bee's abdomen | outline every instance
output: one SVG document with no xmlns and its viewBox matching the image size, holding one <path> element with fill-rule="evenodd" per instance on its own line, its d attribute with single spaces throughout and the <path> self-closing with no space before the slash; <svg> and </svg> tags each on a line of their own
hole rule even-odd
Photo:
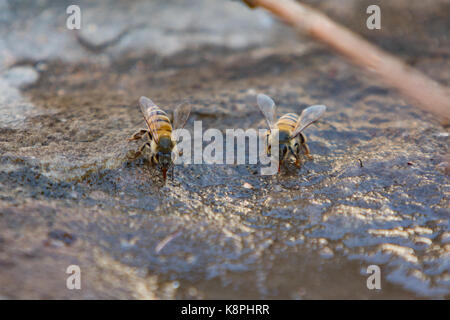
<svg viewBox="0 0 450 320">
<path fill-rule="evenodd" d="M 296 124 L 299 116 L 293 113 L 289 113 L 284 115 L 277 121 L 276 125 L 277 127 L 280 131 L 285 131 L 292 132 Z"/>
<path fill-rule="evenodd" d="M 159 137 L 166 136 L 171 136 L 172 130 L 172 126 L 168 117 L 166 113 L 158 107 L 154 106 L 149 112 L 149 116 L 150 122 L 152 122 L 157 123 L 158 127 L 157 131 Z"/>
</svg>

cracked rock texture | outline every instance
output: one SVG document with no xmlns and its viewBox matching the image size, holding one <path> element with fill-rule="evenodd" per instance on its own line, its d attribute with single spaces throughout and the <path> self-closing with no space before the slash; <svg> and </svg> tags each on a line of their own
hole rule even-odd
<svg viewBox="0 0 450 320">
<path fill-rule="evenodd" d="M 292 32 L 261 10 L 253 11 L 234 1 L 152 1 L 124 1 L 80 2 L 83 18 L 81 36 L 95 46 L 110 40 L 122 31 L 139 24 L 116 43 L 96 53 L 82 45 L 65 26 L 65 9 L 71 1 L 0 1 L 0 297 L 5 298 L 95 299 L 104 298 L 164 299 L 269 298 L 302 299 L 327 298 L 449 298 L 450 287 L 449 179 L 448 175 L 449 133 L 435 118 L 410 106 L 396 93 L 326 49 Z M 189 98 L 194 109 L 186 128 L 192 130 L 193 121 L 203 121 L 203 128 L 264 128 L 264 122 L 255 104 L 255 94 L 264 91 L 277 102 L 279 112 L 299 112 L 309 104 L 326 104 L 329 108 L 322 122 L 305 130 L 314 159 L 305 162 L 301 169 L 289 166 L 278 176 L 261 176 L 257 165 L 183 165 L 176 168 L 174 180 L 162 185 L 159 172 L 144 159 L 129 162 L 126 155 L 137 149 L 138 143 L 127 143 L 126 138 L 145 124 L 136 103 L 140 95 L 147 95 L 169 112 L 183 99 Z M 365 30 L 365 9 L 372 1 L 347 1 L 308 1 L 382 47 L 398 55 L 444 85 L 449 85 L 449 25 L 447 1 L 377 1 L 382 9 L 382 31 Z M 67 290 L 65 269 L 75 263 L 82 271 L 82 290 Z M 367 290 L 368 265 L 380 265 L 382 290 Z"/>
</svg>

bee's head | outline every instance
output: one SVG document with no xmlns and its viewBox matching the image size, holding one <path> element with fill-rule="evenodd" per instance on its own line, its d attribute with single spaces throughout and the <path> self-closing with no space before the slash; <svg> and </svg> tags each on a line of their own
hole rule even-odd
<svg viewBox="0 0 450 320">
<path fill-rule="evenodd" d="M 162 136 L 158 142 L 158 151 L 156 155 L 156 160 L 157 158 L 158 165 L 161 170 L 162 171 L 164 180 L 166 179 L 166 175 L 167 171 L 172 165 L 173 164 L 172 157 L 172 150 L 174 145 L 170 137 Z"/>
<path fill-rule="evenodd" d="M 172 155 L 170 151 L 169 153 L 163 152 L 158 152 L 157 155 L 158 165 L 159 163 L 160 168 L 168 168 L 171 166 L 172 162 Z"/>
<path fill-rule="evenodd" d="M 168 136 L 164 136 L 160 138 L 158 144 L 158 149 L 162 152 L 166 153 L 170 153 L 173 147 L 173 143 L 171 139 L 172 138 L 166 137 Z"/>
<path fill-rule="evenodd" d="M 164 180 L 166 179 L 166 176 L 167 170 L 171 167 L 172 163 L 172 156 L 171 152 L 164 152 L 160 151 L 156 154 L 157 162 L 158 160 L 158 165 L 161 170 L 162 171 Z"/>
</svg>

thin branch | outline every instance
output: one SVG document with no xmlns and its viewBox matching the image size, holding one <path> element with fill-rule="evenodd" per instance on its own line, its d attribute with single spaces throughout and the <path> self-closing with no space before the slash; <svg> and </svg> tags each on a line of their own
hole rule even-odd
<svg viewBox="0 0 450 320">
<path fill-rule="evenodd" d="M 438 116 L 442 123 L 448 124 L 450 119 L 450 90 L 402 61 L 396 57 L 384 51 L 343 26 L 333 21 L 329 17 L 306 5 L 292 0 L 242 0 L 251 7 L 263 7 L 277 16 L 286 23 L 326 44 L 356 64 L 375 74 L 388 85 L 395 88 L 415 105 Z"/>
</svg>

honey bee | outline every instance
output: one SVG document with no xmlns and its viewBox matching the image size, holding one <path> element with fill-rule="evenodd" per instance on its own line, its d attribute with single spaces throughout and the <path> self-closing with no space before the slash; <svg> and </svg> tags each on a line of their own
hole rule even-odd
<svg viewBox="0 0 450 320">
<path fill-rule="evenodd" d="M 141 129 L 131 136 L 127 141 L 132 141 L 147 137 L 147 141 L 138 149 L 133 158 L 135 159 L 142 155 L 146 148 L 150 148 L 150 159 L 152 163 L 158 165 L 162 173 L 165 182 L 168 169 L 172 168 L 172 179 L 173 177 L 173 159 L 177 156 L 176 145 L 178 138 L 178 134 L 172 133 L 173 129 L 179 129 L 183 128 L 189 116 L 191 109 L 189 105 L 185 103 L 178 106 L 175 110 L 173 116 L 173 127 L 167 114 L 156 105 L 153 101 L 146 97 L 142 96 L 139 100 L 139 105 L 147 125 L 147 129 Z"/>
<path fill-rule="evenodd" d="M 263 94 L 258 94 L 257 99 L 258 106 L 265 118 L 269 127 L 269 129 L 266 134 L 266 152 L 268 156 L 271 156 L 271 148 L 273 137 L 272 131 L 278 128 L 279 150 L 279 163 L 278 172 L 280 172 L 282 162 L 291 156 L 295 157 L 295 166 L 301 167 L 300 153 L 303 151 L 304 155 L 310 159 L 312 159 L 306 138 L 302 132 L 311 124 L 319 120 L 326 110 L 326 106 L 322 105 L 316 105 L 308 107 L 302 112 L 300 116 L 294 113 L 288 113 L 280 117 L 276 123 L 274 123 L 275 117 L 275 103 L 271 98 Z"/>
</svg>

